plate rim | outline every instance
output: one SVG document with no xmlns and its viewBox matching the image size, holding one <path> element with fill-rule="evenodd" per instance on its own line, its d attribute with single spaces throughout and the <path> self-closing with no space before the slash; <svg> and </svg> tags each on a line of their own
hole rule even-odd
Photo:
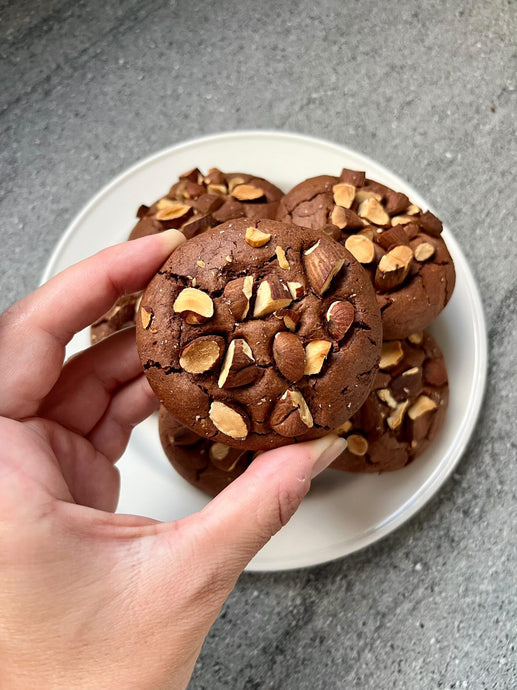
<svg viewBox="0 0 517 690">
<path fill-rule="evenodd" d="M 462 272 L 465 277 L 468 296 L 473 317 L 473 329 L 474 375 L 471 395 L 465 410 L 461 426 L 457 431 L 455 446 L 444 455 L 439 465 L 414 494 L 384 520 L 359 537 L 354 538 L 352 548 L 346 547 L 346 541 L 334 546 L 311 551 L 311 558 L 306 558 L 302 564 L 299 557 L 266 559 L 263 555 L 259 564 L 252 559 L 246 568 L 247 572 L 270 572 L 314 567 L 353 554 L 382 539 L 413 517 L 437 492 L 453 472 L 466 449 L 478 419 L 486 389 L 488 353 L 488 336 L 482 300 L 473 273 L 459 244 L 449 230 L 445 228 L 446 243 L 453 248 L 454 261 L 462 264 Z M 55 246 L 46 264 L 40 280 L 40 285 L 56 274 L 55 266 L 62 252 L 83 220 L 94 207 L 116 187 L 139 170 L 177 151 L 206 143 L 245 138 L 275 138 L 325 147 L 335 152 L 360 157 L 368 165 L 381 169 L 390 175 L 403 188 L 409 190 L 414 200 L 423 199 L 418 191 L 392 170 L 368 156 L 349 147 L 329 140 L 294 132 L 264 129 L 244 129 L 216 133 L 192 138 L 159 150 L 141 159 L 114 177 L 93 196 L 73 218 Z M 323 560 L 315 556 L 322 551 L 326 554 Z M 433 210 L 426 202 L 425 206 Z"/>
</svg>

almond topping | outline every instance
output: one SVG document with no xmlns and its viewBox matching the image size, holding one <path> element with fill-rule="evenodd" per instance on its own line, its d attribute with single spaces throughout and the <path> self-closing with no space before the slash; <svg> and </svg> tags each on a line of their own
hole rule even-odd
<svg viewBox="0 0 517 690">
<path fill-rule="evenodd" d="M 219 388 L 235 388 L 250 384 L 257 379 L 260 374 L 260 370 L 255 365 L 255 359 L 248 343 L 243 339 L 233 339 L 229 345 L 222 366 L 218 382 Z"/>
<path fill-rule="evenodd" d="M 261 282 L 257 290 L 253 314 L 254 318 L 259 318 L 289 305 L 292 301 L 290 293 L 286 285 L 279 280 L 276 276 L 271 276 Z"/>
<path fill-rule="evenodd" d="M 348 451 L 354 455 L 359 456 L 363 456 L 367 453 L 368 449 L 368 441 L 362 436 L 358 434 L 352 434 L 347 437 L 347 447 Z"/>
<path fill-rule="evenodd" d="M 410 265 L 413 258 L 413 251 L 409 246 L 401 245 L 393 248 L 382 257 L 378 265 L 374 280 L 376 288 L 380 290 L 389 290 L 401 284 L 405 279 L 409 271 Z"/>
<path fill-rule="evenodd" d="M 409 223 L 414 222 L 414 218 L 410 215 L 404 214 L 400 215 L 391 217 L 391 225 L 393 226 L 409 224 Z"/>
<path fill-rule="evenodd" d="M 277 433 L 285 437 L 295 437 L 303 434 L 314 425 L 312 415 L 308 406 L 300 391 L 296 390 L 287 390 L 277 402 L 271 415 L 270 422 L 271 428 Z"/>
<path fill-rule="evenodd" d="M 235 186 L 231 192 L 231 195 L 235 198 L 240 201 L 251 201 L 259 199 L 264 196 L 264 191 L 259 187 L 253 185 L 247 184 L 241 184 L 236 186 Z"/>
<path fill-rule="evenodd" d="M 275 252 L 276 250 L 276 254 L 279 265 L 282 269 L 288 270 L 290 269 L 290 265 L 286 257 L 286 256 L 285 252 L 283 248 L 279 246 L 277 246 Z"/>
<path fill-rule="evenodd" d="M 388 388 L 377 390 L 377 395 L 379 399 L 390 407 L 391 409 L 395 410 L 399 404 L 392 395 L 390 390 Z"/>
<path fill-rule="evenodd" d="M 401 425 L 403 421 L 406 411 L 409 405 L 409 400 L 404 401 L 404 402 L 397 404 L 390 416 L 386 420 L 388 427 L 393 430 L 397 430 Z"/>
<path fill-rule="evenodd" d="M 414 204 L 410 204 L 407 208 L 405 212 L 406 214 L 411 216 L 413 215 L 417 215 L 421 212 L 421 208 Z"/>
<path fill-rule="evenodd" d="M 418 332 L 412 334 L 408 336 L 408 340 L 413 344 L 420 345 L 423 341 L 423 332 Z"/>
<path fill-rule="evenodd" d="M 356 192 L 356 187 L 353 185 L 345 183 L 340 183 L 333 186 L 333 193 L 334 203 L 339 206 L 345 208 L 349 209 L 351 206 L 354 200 Z"/>
<path fill-rule="evenodd" d="M 300 319 L 300 314 L 293 309 L 286 308 L 275 311 L 275 316 L 278 318 L 283 319 L 284 324 L 288 330 L 292 332 L 296 331 L 297 326 Z"/>
<path fill-rule="evenodd" d="M 341 256 L 341 249 L 338 244 L 326 236 L 324 236 L 314 245 L 304 253 L 304 263 L 306 272 L 312 287 L 318 296 L 322 296 L 328 289 L 333 279 L 340 271 L 344 263 L 344 257 Z"/>
<path fill-rule="evenodd" d="M 372 197 L 364 200 L 359 206 L 358 211 L 358 215 L 377 225 L 385 225 L 390 224 L 390 217 L 380 202 L 376 199 Z"/>
<path fill-rule="evenodd" d="M 369 240 L 373 240 L 375 236 L 374 230 L 374 226 L 369 225 L 358 232 L 357 231 L 357 236 L 364 236 L 368 238 Z"/>
<path fill-rule="evenodd" d="M 352 304 L 346 301 L 334 301 L 329 307 L 326 314 L 326 318 L 329 332 L 332 337 L 338 341 L 342 340 L 354 322 L 355 310 Z"/>
<path fill-rule="evenodd" d="M 199 260 L 196 262 L 199 267 L 204 268 L 205 266 L 205 262 L 201 260 Z"/>
<path fill-rule="evenodd" d="M 147 330 L 150 326 L 154 316 L 153 310 L 150 307 L 142 306 L 140 310 L 141 321 L 142 323 L 142 327 Z"/>
<path fill-rule="evenodd" d="M 228 181 L 228 186 L 230 193 L 233 191 L 236 186 L 244 184 L 245 180 L 241 177 L 237 176 L 232 178 Z"/>
<path fill-rule="evenodd" d="M 331 223 L 339 229 L 342 230 L 346 228 L 349 229 L 360 229 L 363 225 L 363 221 L 353 210 L 335 205 L 331 215 Z"/>
<path fill-rule="evenodd" d="M 360 263 L 365 264 L 371 263 L 375 257 L 375 247 L 373 242 L 367 236 L 358 234 L 356 235 L 352 235 L 348 237 L 345 243 L 345 247 Z"/>
<path fill-rule="evenodd" d="M 156 206 L 159 211 L 164 209 L 169 208 L 176 206 L 178 202 L 174 200 L 167 197 L 163 197 L 156 202 Z"/>
<path fill-rule="evenodd" d="M 208 184 L 207 187 L 207 191 L 209 194 L 220 195 L 226 195 L 228 191 L 228 190 L 225 184 Z"/>
<path fill-rule="evenodd" d="M 220 432 L 236 440 L 244 440 L 248 434 L 248 423 L 244 416 L 235 409 L 219 401 L 215 401 L 211 403 L 209 411 L 209 417 Z"/>
<path fill-rule="evenodd" d="M 213 460 L 220 461 L 225 459 L 229 453 L 230 447 L 222 443 L 216 442 L 211 445 L 209 452 L 210 459 Z"/>
<path fill-rule="evenodd" d="M 193 325 L 204 323 L 212 317 L 214 313 L 214 305 L 210 296 L 204 292 L 196 288 L 185 288 L 180 292 L 173 305 L 174 312 L 180 313 L 187 323 Z"/>
<path fill-rule="evenodd" d="M 290 292 L 294 301 L 303 297 L 304 293 L 303 287 L 301 283 L 293 281 L 287 283 Z"/>
<path fill-rule="evenodd" d="M 180 366 L 189 373 L 196 374 L 204 373 L 214 368 L 220 359 L 224 348 L 224 340 L 219 337 L 203 336 L 194 340 L 185 347 L 182 352 L 180 358 Z"/>
<path fill-rule="evenodd" d="M 420 262 L 424 262 L 433 256 L 435 252 L 435 248 L 434 245 L 428 242 L 423 242 L 416 247 L 414 251 L 414 255 L 416 260 Z"/>
<path fill-rule="evenodd" d="M 213 465 L 220 470 L 228 473 L 233 471 L 241 459 L 246 455 L 246 451 L 236 448 L 232 448 L 222 443 L 216 442 L 211 445 L 209 451 L 209 457 Z"/>
<path fill-rule="evenodd" d="M 332 343 L 326 340 L 313 340 L 306 345 L 305 352 L 305 364 L 304 375 L 314 375 L 320 373 L 324 362 L 330 351 Z"/>
<path fill-rule="evenodd" d="M 365 201 L 369 199 L 373 199 L 379 202 L 383 201 L 382 200 L 382 195 L 379 193 L 367 188 L 361 188 L 356 191 L 355 200 L 356 204 L 359 205 Z"/>
<path fill-rule="evenodd" d="M 240 321 L 247 316 L 249 309 L 249 303 L 252 295 L 254 276 L 245 276 L 229 282 L 224 288 L 223 297 L 227 301 L 231 313 L 236 321 Z"/>
<path fill-rule="evenodd" d="M 408 415 L 410 419 L 414 420 L 428 412 L 433 411 L 437 409 L 437 405 L 432 399 L 425 395 L 420 395 L 418 398 L 408 410 Z"/>
<path fill-rule="evenodd" d="M 397 365 L 402 360 L 404 353 L 401 342 L 399 341 L 385 341 L 382 345 L 381 358 L 379 364 L 379 369 L 389 369 Z"/>
<path fill-rule="evenodd" d="M 156 214 L 156 219 L 160 221 L 166 221 L 176 219 L 181 217 L 187 214 L 192 210 L 190 206 L 176 202 L 173 202 L 172 204 L 165 207 L 160 210 Z"/>
<path fill-rule="evenodd" d="M 305 361 L 305 352 L 302 344 L 299 338 L 294 333 L 278 332 L 273 341 L 273 357 L 277 367 L 282 375 L 291 382 L 296 382 L 304 375 Z"/>
<path fill-rule="evenodd" d="M 271 234 L 265 233 L 254 227 L 247 227 L 245 235 L 245 239 L 248 244 L 253 247 L 261 247 L 268 243 L 271 238 Z"/>
</svg>

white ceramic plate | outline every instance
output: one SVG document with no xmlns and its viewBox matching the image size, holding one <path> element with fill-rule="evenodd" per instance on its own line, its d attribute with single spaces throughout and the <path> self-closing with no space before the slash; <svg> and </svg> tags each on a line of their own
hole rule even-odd
<svg viewBox="0 0 517 690">
<path fill-rule="evenodd" d="M 449 304 L 430 329 L 444 352 L 450 380 L 450 404 L 444 428 L 434 444 L 418 461 L 401 471 L 382 475 L 354 475 L 331 470 L 318 477 L 300 509 L 284 529 L 271 540 L 251 562 L 248 570 L 271 571 L 314 565 L 349 554 L 383 537 L 407 520 L 431 498 L 449 476 L 464 450 L 476 422 L 485 386 L 487 349 L 485 326 L 481 302 L 473 277 L 464 256 L 451 233 L 445 229 L 443 234 L 455 262 L 457 277 L 455 292 Z M 89 203 L 72 223 L 58 245 L 44 273 L 43 281 L 66 267 L 109 245 L 125 240 L 135 221 L 134 214 L 139 203 L 150 203 L 164 193 L 179 174 L 195 166 L 205 170 L 213 166 L 226 170 L 251 172 L 265 177 L 286 191 L 301 180 L 319 174 L 339 174 L 342 166 L 367 171 L 368 176 L 406 193 L 413 202 L 427 210 L 428 205 L 415 190 L 381 165 L 344 147 L 317 139 L 291 134 L 262 131 L 250 131 L 209 136 L 169 148 L 139 163 L 115 179 Z M 122 482 L 119 512 L 140 514 L 161 520 L 174 520 L 200 509 L 207 501 L 206 496 L 180 478 L 169 465 L 161 449 L 155 416 L 139 426 L 134 432 L 127 450 L 120 462 Z M 76 335 L 69 348 L 70 354 L 89 345 L 87 331 Z"/>
</svg>

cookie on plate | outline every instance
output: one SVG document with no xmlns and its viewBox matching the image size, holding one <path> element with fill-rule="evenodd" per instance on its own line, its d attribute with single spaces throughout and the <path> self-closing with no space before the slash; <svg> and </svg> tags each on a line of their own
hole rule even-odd
<svg viewBox="0 0 517 690">
<path fill-rule="evenodd" d="M 413 334 L 404 340 L 388 341 L 383 342 L 380 368 L 375 380 L 372 391 L 359 411 L 335 432 L 347 439 L 348 447 L 332 464 L 332 468 L 352 472 L 383 472 L 401 469 L 418 457 L 432 442 L 442 427 L 448 403 L 448 381 L 444 358 L 438 345 L 428 332 Z"/>
<path fill-rule="evenodd" d="M 176 420 L 162 405 L 159 416 L 159 427 L 160 439 L 165 453 L 169 461 L 176 471 L 189 483 L 208 494 L 214 496 L 225 488 L 248 467 L 255 455 L 253 451 L 238 449 L 199 436 Z"/>
<path fill-rule="evenodd" d="M 262 218 L 275 218 L 283 192 L 265 179 L 246 173 L 225 173 L 215 168 L 210 169 L 206 177 L 196 168 L 179 176 L 178 182 L 172 185 L 167 195 L 159 199 L 150 206 L 141 205 L 137 212 L 138 221 L 128 237 L 130 240 L 158 233 L 166 229 L 175 228 L 180 230 L 189 238 L 202 233 L 211 227 L 232 218 L 246 217 L 251 219 Z M 139 299 L 142 292 L 120 298 L 111 309 L 92 325 L 90 335 L 92 344 L 123 328 L 134 324 Z"/>
<path fill-rule="evenodd" d="M 288 192 L 279 205 L 278 220 L 323 230 L 346 247 L 366 268 L 375 287 L 382 316 L 384 339 L 404 338 L 427 327 L 439 314 L 451 297 L 455 282 L 455 272 L 452 259 L 441 236 L 442 222 L 429 211 L 425 212 L 411 202 L 406 195 L 367 178 L 364 172 L 343 169 L 340 177 L 323 175 L 305 180 Z"/>
<path fill-rule="evenodd" d="M 129 239 L 134 239 L 172 228 L 180 229 L 188 239 L 203 232 L 208 228 L 234 218 L 246 217 L 251 219 L 266 218 L 275 218 L 283 192 L 276 186 L 264 179 L 247 173 L 225 173 L 216 168 L 211 168 L 205 176 L 196 168 L 179 176 L 179 180 L 173 184 L 166 196 L 160 198 L 149 207 L 145 205 L 140 206 L 137 213 L 139 220 L 131 232 Z"/>
<path fill-rule="evenodd" d="M 367 396 L 375 376 L 381 348 L 380 316 L 374 290 L 365 271 L 345 248 L 320 232 L 268 220 L 237 219 L 216 227 L 182 245 L 170 257 L 150 283 L 142 299 L 137 322 L 137 343 L 144 370 L 156 395 L 174 417 L 200 435 L 242 449 L 261 450 L 321 436 L 343 423 L 358 409 Z"/>
</svg>

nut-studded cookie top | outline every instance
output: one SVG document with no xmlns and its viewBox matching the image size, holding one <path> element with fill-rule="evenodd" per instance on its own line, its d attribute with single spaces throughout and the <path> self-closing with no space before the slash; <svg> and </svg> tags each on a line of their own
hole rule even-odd
<svg viewBox="0 0 517 690">
<path fill-rule="evenodd" d="M 413 334 L 405 340 L 384 341 L 379 368 L 372 391 L 359 411 L 335 432 L 347 439 L 348 447 L 331 466 L 338 469 L 354 472 L 375 472 L 397 470 L 407 465 L 423 452 L 432 441 L 442 426 L 448 402 L 448 389 L 447 374 L 442 353 L 431 335 L 426 332 Z"/>
<path fill-rule="evenodd" d="M 346 247 L 368 271 L 377 293 L 382 315 L 384 338 L 400 338 L 425 328 L 435 319 L 451 297 L 455 281 L 455 273 L 452 259 L 441 236 L 442 222 L 429 211 L 425 212 L 411 202 L 406 195 L 367 178 L 364 172 L 343 169 L 340 178 L 323 175 L 306 180 L 293 188 L 280 203 L 277 219 L 323 230 Z"/>
<path fill-rule="evenodd" d="M 264 449 L 323 435 L 349 418 L 366 398 L 375 375 L 381 344 L 380 314 L 373 289 L 365 271 L 346 249 L 322 233 L 269 220 L 250 221 L 241 219 L 225 223 L 190 241 L 174 252 L 146 289 L 137 320 L 137 342 L 142 363 L 155 393 L 176 418 L 200 435 L 232 446 L 250 449 Z"/>
<path fill-rule="evenodd" d="M 197 167 L 179 176 L 179 180 L 173 184 L 167 195 L 159 199 L 149 207 L 144 205 L 140 206 L 137 213 L 139 221 L 133 229 L 129 239 L 133 239 L 173 228 L 179 229 L 189 238 L 199 234 L 218 224 L 234 218 L 246 217 L 251 219 L 264 218 L 275 218 L 279 201 L 284 194 L 281 190 L 266 180 L 247 173 L 225 173 L 216 168 L 211 168 L 205 176 Z"/>
</svg>

